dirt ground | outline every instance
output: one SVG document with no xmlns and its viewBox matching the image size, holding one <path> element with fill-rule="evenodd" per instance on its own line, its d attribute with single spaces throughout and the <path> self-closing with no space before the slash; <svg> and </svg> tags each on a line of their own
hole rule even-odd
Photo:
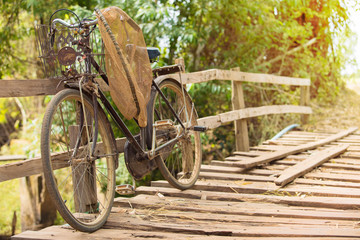
<svg viewBox="0 0 360 240">
<path fill-rule="evenodd" d="M 311 106 L 313 110 L 313 113 L 310 117 L 309 124 L 302 127 L 306 130 L 313 131 L 336 131 L 345 129 L 349 127 L 360 127 L 360 79 L 357 81 L 352 81 L 347 84 L 347 88 L 343 91 L 341 93 L 337 100 L 333 105 L 329 105 L 325 106 L 321 103 L 319 104 L 312 102 Z"/>
</svg>

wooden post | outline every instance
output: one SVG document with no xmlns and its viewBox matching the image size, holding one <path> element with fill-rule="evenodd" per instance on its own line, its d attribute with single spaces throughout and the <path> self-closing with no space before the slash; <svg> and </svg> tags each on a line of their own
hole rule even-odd
<svg viewBox="0 0 360 240">
<path fill-rule="evenodd" d="M 305 106 L 309 106 L 310 104 L 310 86 L 301 86 L 300 91 L 300 105 Z M 309 115 L 310 114 L 302 114 L 301 117 L 301 122 L 303 125 L 308 123 Z"/>
<path fill-rule="evenodd" d="M 249 151 L 249 141 L 247 124 L 247 120 L 246 119 L 242 119 L 240 120 L 234 121 L 235 131 L 235 137 L 236 151 Z M 245 109 L 244 95 L 243 93 L 242 82 L 232 81 L 232 102 L 233 110 Z M 240 67 L 235 68 L 231 69 L 233 71 L 240 71 Z"/>
<path fill-rule="evenodd" d="M 95 163 L 90 165 L 83 162 L 87 160 L 83 160 L 82 158 L 78 165 L 76 165 L 76 158 L 72 166 L 73 172 L 72 172 L 74 192 L 75 208 L 76 212 L 86 212 L 93 211 L 97 209 L 97 197 L 96 180 L 95 178 L 96 174 Z M 79 125 L 70 125 L 68 131 L 69 129 L 69 136 L 70 148 L 73 149 L 76 143 L 77 139 L 80 129 Z M 82 136 L 81 145 L 87 144 L 86 130 L 84 128 Z"/>
<path fill-rule="evenodd" d="M 48 226 L 52 226 L 56 217 L 56 207 L 52 201 L 45 185 L 45 180 L 42 174 L 26 177 L 20 179 L 20 190 L 21 212 L 21 227 L 22 231 L 31 230 L 39 230 Z"/>
<path fill-rule="evenodd" d="M 180 72 L 185 73 L 185 66 L 184 59 L 180 58 L 179 59 L 175 59 L 175 64 L 180 65 L 181 66 L 181 70 L 183 70 Z"/>
</svg>

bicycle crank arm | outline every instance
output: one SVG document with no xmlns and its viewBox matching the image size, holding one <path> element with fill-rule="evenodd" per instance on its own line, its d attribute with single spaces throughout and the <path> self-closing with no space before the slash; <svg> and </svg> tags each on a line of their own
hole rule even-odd
<svg viewBox="0 0 360 240">
<path fill-rule="evenodd" d="M 209 129 L 207 128 L 209 127 L 201 126 L 193 126 L 187 129 L 199 132 L 204 132 Z"/>
</svg>

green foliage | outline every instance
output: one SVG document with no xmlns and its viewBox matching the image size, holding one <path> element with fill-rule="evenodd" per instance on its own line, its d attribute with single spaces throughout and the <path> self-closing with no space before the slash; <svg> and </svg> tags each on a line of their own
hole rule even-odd
<svg viewBox="0 0 360 240">
<path fill-rule="evenodd" d="M 0 124 L 3 123 L 7 122 L 6 121 L 6 114 L 7 114 L 9 110 L 7 104 L 9 102 L 4 99 L 0 99 Z"/>
<path fill-rule="evenodd" d="M 17 0 L 18 1 L 1 1 L 0 6 L 0 10 L 2 14 L 0 16 L 0 55 L 5 57 L 1 57 L 0 62 L 0 80 L 5 75 L 9 75 L 14 74 L 14 71 L 24 71 L 21 61 L 25 59 L 17 53 L 18 42 L 23 39 L 27 37 L 31 31 L 28 25 L 22 23 L 21 21 L 28 16 L 26 12 L 22 11 L 22 9 L 26 9 L 26 5 L 25 2 Z"/>
<path fill-rule="evenodd" d="M 173 63 L 174 58 L 184 57 L 188 71 L 194 71 L 211 68 L 219 68 L 226 69 L 239 66 L 242 71 L 249 72 L 256 72 L 295 77 L 310 78 L 312 82 L 311 96 L 325 103 L 334 101 L 343 86 L 341 71 L 349 60 L 347 56 L 349 52 L 348 45 L 343 43 L 352 35 L 349 26 L 348 7 L 358 7 L 343 0 L 320 1 L 312 0 L 266 0 L 249 1 L 241 0 L 235 1 L 225 0 L 205 1 L 201 0 L 185 1 L 144 1 L 119 1 L 119 6 L 125 9 L 142 26 L 147 44 L 162 47 L 163 57 L 163 62 L 169 64 Z M 246 106 L 254 106 L 276 104 L 293 104 L 298 102 L 298 98 L 289 98 L 289 94 L 298 96 L 298 89 L 282 87 L 268 91 L 269 86 L 262 86 L 247 84 L 245 92 L 246 100 Z M 192 87 L 190 91 L 194 97 L 200 116 L 214 115 L 226 109 L 231 108 L 229 98 L 224 94 L 216 95 L 217 87 L 224 87 L 224 83 L 209 82 L 198 87 L 205 89 L 201 91 Z M 251 119 L 249 123 L 252 127 L 250 133 L 253 138 L 262 139 L 285 126 L 288 122 L 292 123 L 298 121 L 298 117 L 275 117 L 277 128 L 268 129 L 267 125 L 273 121 L 262 119 Z M 219 140 L 220 135 L 214 137 Z M 228 90 L 230 85 L 225 86 Z"/>
<path fill-rule="evenodd" d="M 212 81 L 210 82 L 190 85 L 187 89 L 192 96 L 192 98 L 196 107 L 199 118 L 220 114 L 231 110 L 231 85 L 229 82 L 221 81 Z M 201 135 L 203 147 L 203 154 L 207 161 L 214 159 L 212 158 L 222 159 L 230 154 L 233 148 L 234 140 L 233 134 L 229 134 L 232 130 L 232 125 L 227 125 Z"/>
</svg>

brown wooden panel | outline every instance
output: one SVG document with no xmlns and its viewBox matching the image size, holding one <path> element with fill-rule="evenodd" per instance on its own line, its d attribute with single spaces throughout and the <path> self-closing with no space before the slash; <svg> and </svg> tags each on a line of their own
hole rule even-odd
<svg viewBox="0 0 360 240">
<path fill-rule="evenodd" d="M 197 72 L 182 74 L 182 81 L 184 84 L 197 83 L 205 82 L 213 80 L 229 80 L 243 82 L 265 83 L 286 85 L 305 86 L 310 86 L 310 79 L 279 76 L 268 74 L 254 73 L 250 73 L 238 71 L 234 72 L 234 71 L 227 70 L 213 69 Z M 170 77 L 179 80 L 179 74 L 173 74 L 169 75 L 162 76 L 160 77 L 166 78 Z"/>
<path fill-rule="evenodd" d="M 334 209 L 320 209 L 311 207 L 289 206 L 278 204 L 259 202 L 249 202 L 219 201 L 195 199 L 184 198 L 181 202 L 177 202 L 178 198 L 168 196 L 164 198 L 160 198 L 154 195 L 139 195 L 133 198 L 116 198 L 113 204 L 117 207 L 131 207 L 129 203 L 131 203 L 132 208 L 174 210 L 183 211 L 206 212 L 218 214 L 243 215 L 254 216 L 265 216 L 297 218 L 319 219 L 340 220 L 356 220 L 360 217 L 360 213 L 356 210 L 345 210 L 341 211 Z"/>
<path fill-rule="evenodd" d="M 311 114 L 312 112 L 311 108 L 309 107 L 290 105 L 275 105 L 271 106 L 267 106 L 248 108 L 236 110 L 231 111 L 214 116 L 210 116 L 198 119 L 198 125 L 205 126 L 211 129 L 218 127 L 222 124 L 237 120 L 244 119 L 261 116 L 273 114 L 297 113 L 300 114 Z"/>
<path fill-rule="evenodd" d="M 237 202 L 239 201 L 262 202 L 281 204 L 285 204 L 293 206 L 316 207 L 326 208 L 343 209 L 356 209 L 360 208 L 360 203 L 357 199 L 353 198 L 338 197 L 336 198 L 332 197 L 328 197 L 308 196 L 307 197 L 293 196 L 291 197 L 287 196 L 264 194 L 247 194 L 243 193 L 241 194 L 233 192 L 217 192 L 211 191 L 197 190 L 191 189 L 183 191 L 177 189 L 165 187 L 151 187 L 141 186 L 136 189 L 136 194 L 144 194 L 153 195 L 160 193 L 167 197 L 167 196 L 180 198 L 195 199 L 211 200 L 220 201 L 233 201 Z"/>
<path fill-rule="evenodd" d="M 289 185 L 283 188 L 278 187 L 274 183 L 268 182 L 238 181 L 229 181 L 208 180 L 204 181 L 198 181 L 192 189 L 197 190 L 211 191 L 218 192 L 229 192 L 251 194 L 270 194 L 288 196 L 298 196 L 300 192 L 305 196 L 309 195 L 313 196 L 332 197 L 360 198 L 360 189 L 348 187 L 349 188 L 340 187 L 336 187 L 326 186 L 320 187 L 316 185 L 297 184 L 293 185 Z M 155 181 L 157 182 L 152 182 L 152 186 L 157 187 L 169 187 L 168 182 L 164 181 Z"/>
<path fill-rule="evenodd" d="M 63 89 L 63 84 L 59 84 L 59 79 L 30 79 L 28 80 L 0 80 L 1 87 L 0 88 L 0 97 L 4 98 L 11 97 L 23 97 L 32 96 L 53 95 L 59 91 Z"/>
<path fill-rule="evenodd" d="M 238 151 L 249 151 L 249 140 L 247 124 L 247 120 L 245 119 L 241 119 L 239 120 L 235 120 L 234 124 L 235 134 L 235 149 Z M 245 105 L 243 89 L 242 84 L 243 83 L 239 82 L 232 81 L 232 104 L 233 110 L 246 109 Z M 234 68 L 233 71 L 240 71 L 240 68 Z"/>
<path fill-rule="evenodd" d="M 250 160 L 246 161 L 240 161 L 233 165 L 236 166 L 246 168 L 250 168 L 255 166 L 283 158 L 289 155 L 295 154 L 298 153 L 324 145 L 342 138 L 354 132 L 359 128 L 355 127 L 352 127 L 354 128 L 349 128 L 348 130 L 342 131 L 338 133 L 324 139 L 314 142 L 297 146 L 293 147 L 288 147 L 284 150 L 276 151 L 277 152 L 272 152 L 267 155 L 256 157 Z M 228 159 L 236 160 L 237 156 L 235 156 L 227 158 Z"/>
<path fill-rule="evenodd" d="M 284 186 L 296 178 L 305 174 L 309 172 L 318 166 L 332 158 L 344 152 L 350 146 L 347 144 L 340 144 L 342 145 L 331 147 L 331 148 L 316 152 L 307 158 L 307 159 L 296 164 L 282 172 L 282 173 L 275 181 L 276 185 Z"/>
<path fill-rule="evenodd" d="M 0 167 L 0 182 L 1 182 L 13 179 L 32 175 L 39 174 L 43 172 L 42 161 L 40 157 L 30 159 L 13 163 L 2 165 Z M 65 153 L 58 153 L 52 156 L 52 160 L 59 164 L 56 166 L 59 168 L 67 167 L 68 153 L 64 152 Z M 124 138 L 120 138 L 116 140 L 117 147 L 119 152 L 123 152 L 124 146 L 126 139 Z M 102 145 L 98 143 L 97 147 L 97 151 L 102 151 Z"/>
<path fill-rule="evenodd" d="M 39 96 L 48 95 L 54 95 L 58 92 L 64 89 L 62 84 L 59 79 L 29 79 L 27 80 L 0 80 L 0 98 L 17 97 Z M 96 79 L 100 86 L 103 91 L 109 91 L 109 86 L 101 79 Z"/>
</svg>

